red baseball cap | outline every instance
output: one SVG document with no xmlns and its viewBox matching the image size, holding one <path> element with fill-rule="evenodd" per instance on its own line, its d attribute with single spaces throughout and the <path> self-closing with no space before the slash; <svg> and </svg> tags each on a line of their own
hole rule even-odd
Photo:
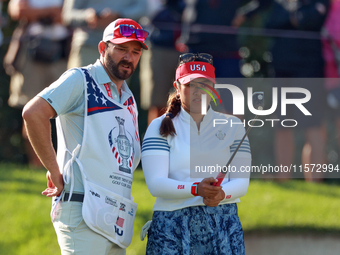
<svg viewBox="0 0 340 255">
<path fill-rule="evenodd" d="M 109 41 L 115 44 L 120 44 L 125 43 L 131 41 L 136 41 L 140 43 L 144 49 L 148 50 L 148 48 L 144 42 L 146 38 L 149 33 L 145 30 L 135 21 L 131 19 L 125 18 L 119 18 L 121 19 L 117 19 L 108 25 L 105 29 L 103 35 L 103 39 L 101 39 L 105 42 Z M 122 25 L 123 29 L 121 29 L 120 25 Z M 122 35 L 122 31 L 124 32 Z M 126 33 L 125 35 L 124 37 L 124 33 Z M 139 30 L 141 31 L 136 31 Z"/>
<path fill-rule="evenodd" d="M 185 63 L 179 66 L 176 70 L 176 81 L 178 81 L 182 84 L 186 84 L 193 80 L 193 79 L 200 78 L 205 78 L 211 81 L 215 84 L 215 70 L 214 66 L 206 62 L 194 61 L 195 62 L 191 62 Z"/>
</svg>

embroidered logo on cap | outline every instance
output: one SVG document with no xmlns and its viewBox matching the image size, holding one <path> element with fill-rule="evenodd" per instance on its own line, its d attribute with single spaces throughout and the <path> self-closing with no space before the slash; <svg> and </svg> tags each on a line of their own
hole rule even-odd
<svg viewBox="0 0 340 255">
<path fill-rule="evenodd" d="M 205 65 L 202 65 L 202 68 L 201 65 L 202 64 L 195 64 L 197 65 L 193 64 L 190 64 L 190 70 L 193 71 L 202 71 L 206 72 L 207 71 Z"/>
</svg>

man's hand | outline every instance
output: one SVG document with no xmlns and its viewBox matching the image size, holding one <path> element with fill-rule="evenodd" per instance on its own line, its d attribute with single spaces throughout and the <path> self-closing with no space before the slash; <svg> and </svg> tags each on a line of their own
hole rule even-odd
<svg viewBox="0 0 340 255">
<path fill-rule="evenodd" d="M 42 193 L 42 195 L 46 195 L 48 197 L 58 196 L 62 191 L 64 187 L 64 184 L 62 174 L 52 175 L 49 171 L 46 173 L 47 183 L 47 187 Z"/>
<path fill-rule="evenodd" d="M 211 198 L 203 198 L 203 203 L 208 206 L 213 207 L 218 206 L 220 202 L 224 199 L 225 195 L 224 191 L 221 189 L 220 191 L 215 197 Z"/>
<path fill-rule="evenodd" d="M 208 178 L 206 178 L 201 181 L 198 185 L 197 190 L 197 194 L 202 197 L 205 198 L 213 198 L 217 196 L 220 192 L 222 189 L 222 187 L 220 186 L 213 186 L 212 183 L 218 182 L 218 180 L 212 177 Z"/>
</svg>

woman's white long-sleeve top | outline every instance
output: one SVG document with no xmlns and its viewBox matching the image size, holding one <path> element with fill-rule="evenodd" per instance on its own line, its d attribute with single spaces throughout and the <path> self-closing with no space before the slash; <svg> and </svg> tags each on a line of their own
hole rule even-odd
<svg viewBox="0 0 340 255">
<path fill-rule="evenodd" d="M 148 128 L 143 141 L 142 150 L 142 165 L 147 185 L 152 195 L 157 197 L 153 210 L 156 211 L 171 211 L 191 206 L 197 206 L 204 205 L 202 197 L 191 195 L 191 187 L 194 182 L 199 182 L 206 177 L 216 177 L 218 173 L 226 164 L 240 142 L 245 133 L 245 129 L 242 122 L 237 118 L 233 116 L 216 112 L 210 108 L 200 124 L 199 130 L 194 121 L 188 113 L 182 108 L 179 114 L 173 118 L 173 123 L 177 133 L 175 136 L 161 137 L 159 130 L 164 115 L 152 121 Z M 239 198 L 245 195 L 248 189 L 251 163 L 251 155 L 248 137 L 243 142 L 231 164 L 227 175 L 222 183 L 222 187 L 227 197 L 219 203 L 222 204 L 240 202 Z"/>
</svg>

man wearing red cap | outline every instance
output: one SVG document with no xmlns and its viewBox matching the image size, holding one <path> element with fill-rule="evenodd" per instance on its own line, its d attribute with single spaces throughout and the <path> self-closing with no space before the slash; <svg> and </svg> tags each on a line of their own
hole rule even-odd
<svg viewBox="0 0 340 255">
<path fill-rule="evenodd" d="M 85 65 L 92 64 L 97 58 L 97 46 L 102 37 L 103 30 L 113 21 L 119 18 L 129 18 L 137 21 L 147 14 L 147 0 L 126 0 L 122 1 L 100 0 L 64 0 L 62 15 L 63 24 L 70 28 L 74 31 L 71 45 L 70 54 L 67 65 L 68 69 L 76 67 L 87 66 Z"/>
<path fill-rule="evenodd" d="M 137 108 L 135 100 L 125 81 L 133 74 L 142 53 L 142 48 L 148 50 L 144 42 L 149 34 L 138 23 L 130 19 L 117 19 L 105 28 L 103 39 L 97 46 L 101 57 L 96 63 L 82 68 L 69 69 L 55 82 L 41 92 L 24 107 L 23 116 L 30 142 L 47 170 L 48 187 L 41 193 L 49 197 L 53 197 L 51 216 L 62 254 L 125 254 L 125 249 L 131 243 L 136 206 L 131 195 L 132 175 L 140 160 L 140 145 L 137 118 Z M 58 140 L 58 152 L 56 156 L 51 140 L 50 119 L 56 117 Z"/>
</svg>

